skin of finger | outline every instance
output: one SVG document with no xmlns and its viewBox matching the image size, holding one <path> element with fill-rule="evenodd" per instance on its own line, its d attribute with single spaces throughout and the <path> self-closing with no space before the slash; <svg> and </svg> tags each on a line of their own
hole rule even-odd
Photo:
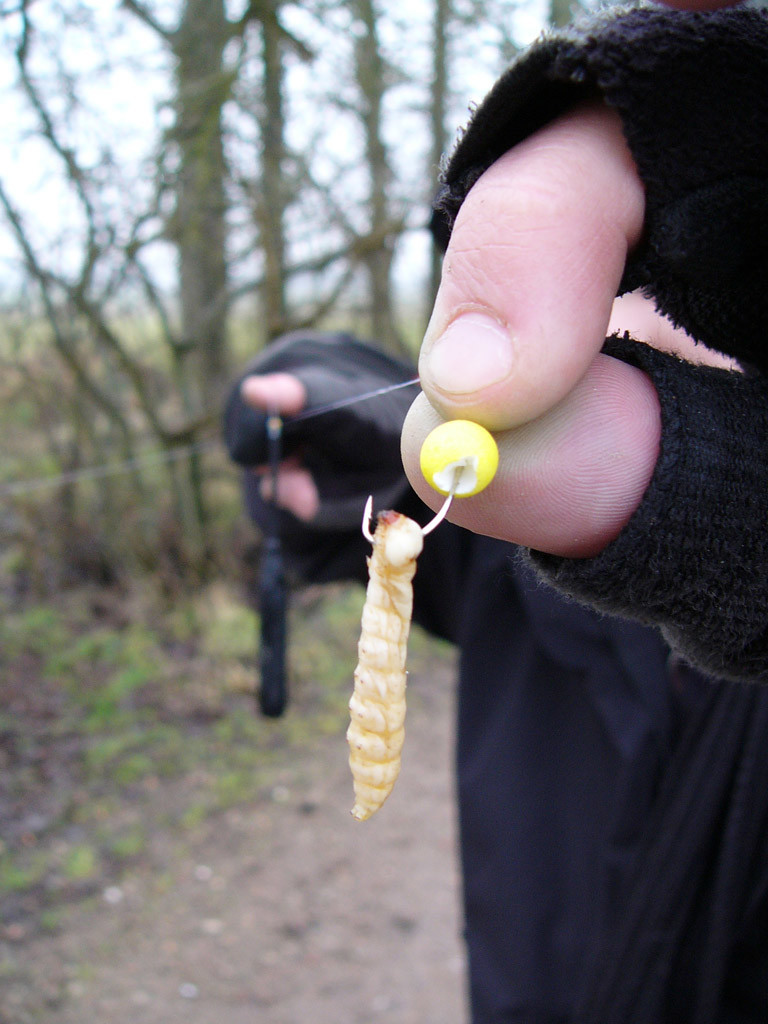
<svg viewBox="0 0 768 1024">
<path fill-rule="evenodd" d="M 297 518 L 305 522 L 311 522 L 316 516 L 319 510 L 319 494 L 311 473 L 294 458 L 283 462 L 279 468 L 277 480 L 277 505 L 293 514 Z M 263 475 L 260 484 L 260 494 L 266 500 L 272 500 L 272 482 L 269 475 Z"/>
<path fill-rule="evenodd" d="M 621 531 L 636 510 L 652 476 L 658 454 L 661 429 L 658 397 L 649 378 L 637 369 L 600 353 L 574 389 L 557 405 L 536 420 L 497 435 L 500 453 L 499 469 L 491 485 L 474 497 L 454 500 L 448 519 L 472 531 L 565 557 L 587 557 L 598 553 Z M 402 451 L 406 475 L 421 498 L 436 511 L 442 497 L 428 485 L 419 468 L 418 453 L 427 434 L 444 420 L 423 395 L 410 408 L 403 430 Z"/>
<path fill-rule="evenodd" d="M 599 103 L 572 111 L 512 149 L 485 172 L 468 194 L 458 214 L 444 262 L 441 283 L 420 356 L 420 382 L 431 403 L 447 418 L 465 416 L 495 430 L 513 427 L 539 415 L 562 399 L 586 370 L 603 343 L 609 316 L 628 250 L 641 235 L 645 195 L 615 113 Z M 504 378 L 468 394 L 445 391 L 431 371 L 436 339 L 465 312 L 485 312 L 507 333 L 510 350 L 510 369 Z M 467 358 L 471 360 L 472 338 L 467 337 Z"/>
<path fill-rule="evenodd" d="M 280 373 L 247 376 L 241 384 L 241 395 L 248 404 L 259 410 L 275 410 L 284 415 L 293 415 L 303 410 L 306 404 L 306 388 L 295 375 Z M 309 522 L 316 516 L 319 508 L 319 495 L 313 478 L 295 456 L 282 461 L 278 471 L 276 504 L 294 515 L 302 521 Z M 262 498 L 269 501 L 273 500 L 273 490 L 272 481 L 266 466 L 257 471 L 261 477 L 259 488 Z"/>
<path fill-rule="evenodd" d="M 741 367 L 736 360 L 697 342 L 681 328 L 677 328 L 670 320 L 658 313 L 652 300 L 636 291 L 617 298 L 614 303 L 608 327 L 608 334 L 628 332 L 633 339 L 644 342 L 660 350 L 675 354 L 689 362 L 740 371 Z"/>
<path fill-rule="evenodd" d="M 275 410 L 284 415 L 294 415 L 302 410 L 306 404 L 306 389 L 302 382 L 296 377 L 290 374 L 281 372 L 259 375 L 251 375 L 243 379 L 240 388 L 240 392 L 245 402 L 258 410 Z"/>
</svg>

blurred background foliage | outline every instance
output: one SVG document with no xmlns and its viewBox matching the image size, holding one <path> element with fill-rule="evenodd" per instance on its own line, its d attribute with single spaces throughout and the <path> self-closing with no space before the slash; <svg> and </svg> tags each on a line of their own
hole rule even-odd
<svg viewBox="0 0 768 1024">
<path fill-rule="evenodd" d="M 564 22 L 573 12 L 560 0 L 547 7 L 528 0 L 430 0 L 404 5 L 366 0 L 109 0 L 9 0 L 0 5 L 0 74 L 6 100 L 0 180 L 0 328 L 0 526 L 1 570 L 19 594 L 46 595 L 85 581 L 107 586 L 148 573 L 167 594 L 236 570 L 249 531 L 241 526 L 237 479 L 218 446 L 220 409 L 228 383 L 246 359 L 277 335 L 302 326 L 350 328 L 392 351 L 414 357 L 439 273 L 426 228 L 440 162 L 468 114 L 518 47 L 549 21 Z"/>
<path fill-rule="evenodd" d="M 393 352 L 414 358 L 440 273 L 426 226 L 441 161 L 469 113 L 522 43 L 573 13 L 558 0 L 423 0 L 406 4 L 348 0 L 0 0 L 0 77 L 5 105 L 0 134 L 0 680 L 0 937 L 19 942 L 33 928 L 58 928 L 65 900 L 95 894 L 128 863 L 146 856 L 149 838 L 165 829 L 193 829 L 211 813 L 274 790 L 274 766 L 329 732 L 343 737 L 362 593 L 342 586 L 295 595 L 290 616 L 291 714 L 274 724 L 253 714 L 258 613 L 250 599 L 260 540 L 242 512 L 239 477 L 221 449 L 219 420 L 226 390 L 246 360 L 280 333 L 305 326 L 352 330 Z M 411 659 L 451 657 L 416 634 Z M 0 948 L 0 977 L 15 970 Z"/>
</svg>

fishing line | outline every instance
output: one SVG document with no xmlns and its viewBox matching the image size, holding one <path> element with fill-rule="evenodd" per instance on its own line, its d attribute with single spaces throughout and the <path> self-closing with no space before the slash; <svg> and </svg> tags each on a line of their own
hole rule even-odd
<svg viewBox="0 0 768 1024">
<path fill-rule="evenodd" d="M 261 713 L 270 718 L 280 717 L 285 711 L 288 701 L 287 670 L 286 658 L 288 601 L 277 507 L 273 503 L 273 513 L 265 527 L 264 546 L 259 585 L 260 631 L 259 657 L 260 679 L 258 701 Z M 219 440 L 208 439 L 168 451 L 154 452 L 118 462 L 80 468 L 55 475 L 0 484 L 0 499 L 22 495 L 46 488 L 123 474 L 144 466 L 160 465 L 222 446 Z M 311 408 L 285 418 L 285 422 L 304 421 L 406 388 L 420 385 L 418 377 L 331 402 L 318 408 Z M 267 409 L 265 426 L 267 437 L 268 463 L 273 495 L 277 495 L 277 481 L 282 452 L 283 419 L 277 409 Z M 437 521 L 444 516 L 450 497 Z"/>
<path fill-rule="evenodd" d="M 207 440 L 175 448 L 171 451 L 157 452 L 117 462 L 81 468 L 50 476 L 8 482 L 0 485 L 0 498 L 16 496 L 53 486 L 62 485 L 127 473 L 137 468 L 168 463 L 187 457 L 197 452 L 202 452 L 220 447 L 219 440 Z"/>
<path fill-rule="evenodd" d="M 47 488 L 123 474 L 145 466 L 158 465 L 178 460 L 198 452 L 213 450 L 221 447 L 221 441 L 210 439 L 163 452 L 157 452 L 117 462 L 81 468 L 50 476 L 0 483 L 0 499 L 18 496 Z M 416 386 L 421 382 L 416 378 L 379 388 L 332 402 L 318 408 L 308 409 L 286 418 L 287 423 L 307 420 L 412 386 Z"/>
<path fill-rule="evenodd" d="M 412 379 L 383 387 L 354 396 L 338 400 L 318 408 L 311 408 L 290 416 L 285 419 L 291 423 L 310 419 L 340 409 L 357 404 L 361 402 L 405 388 L 419 385 L 420 381 L 418 377 Z"/>
</svg>

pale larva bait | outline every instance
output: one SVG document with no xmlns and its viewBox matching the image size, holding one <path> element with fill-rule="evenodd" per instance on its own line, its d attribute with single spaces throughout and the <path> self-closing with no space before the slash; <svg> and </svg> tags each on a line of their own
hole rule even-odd
<svg viewBox="0 0 768 1024">
<path fill-rule="evenodd" d="M 404 739 L 407 640 L 410 627 L 413 599 L 411 582 L 416 570 L 416 559 L 424 546 L 422 528 L 411 519 L 396 512 L 388 511 L 380 514 L 372 539 L 373 553 L 368 560 L 369 578 L 362 618 L 362 629 L 358 649 L 358 664 L 354 674 L 354 690 L 349 704 L 351 719 L 347 734 L 350 751 L 349 761 L 353 776 L 355 799 L 352 815 L 358 820 L 365 820 L 379 808 L 392 790 L 400 769 L 400 756 Z"/>
<path fill-rule="evenodd" d="M 372 502 L 369 497 L 363 517 L 363 532 L 374 548 L 368 562 L 369 574 L 353 693 L 349 704 L 351 721 L 347 733 L 355 797 L 352 815 L 358 821 L 366 820 L 381 806 L 391 792 L 399 773 L 404 736 L 407 642 L 411 620 L 413 600 L 412 582 L 424 537 L 444 519 L 454 495 L 475 494 L 492 480 L 498 461 L 498 451 L 492 437 L 484 429 L 466 421 L 451 421 L 431 433 L 423 445 L 421 464 L 426 479 L 448 497 L 433 520 L 423 528 L 409 518 L 395 511 L 380 512 L 374 534 L 369 529 Z M 446 471 L 453 478 L 443 490 Z"/>
</svg>

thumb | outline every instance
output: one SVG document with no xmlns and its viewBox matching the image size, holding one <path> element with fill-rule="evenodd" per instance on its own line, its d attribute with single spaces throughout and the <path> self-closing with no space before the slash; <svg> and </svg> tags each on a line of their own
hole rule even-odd
<svg viewBox="0 0 768 1024">
<path fill-rule="evenodd" d="M 499 470 L 491 483 L 475 496 L 454 500 L 447 518 L 472 531 L 564 557 L 588 557 L 599 552 L 620 533 L 638 507 L 652 475 L 658 455 L 661 430 L 660 407 L 654 386 L 640 369 L 600 353 L 567 397 L 535 420 L 497 435 L 500 455 Z M 419 467 L 418 453 L 425 438 L 441 420 L 435 410 L 421 395 L 410 409 L 403 430 L 403 453 L 406 472 L 419 497 L 436 510 L 444 500 L 426 481 Z"/>
<path fill-rule="evenodd" d="M 603 105 L 583 106 L 555 121 L 509 151 L 481 176 L 461 206 L 444 262 L 442 280 L 421 352 L 419 370 L 422 388 L 432 404 L 446 418 L 467 417 L 495 430 L 511 428 L 538 416 L 562 399 L 582 376 L 604 343 L 612 303 L 622 276 L 627 252 L 642 232 L 644 194 L 616 114 Z"/>
</svg>

